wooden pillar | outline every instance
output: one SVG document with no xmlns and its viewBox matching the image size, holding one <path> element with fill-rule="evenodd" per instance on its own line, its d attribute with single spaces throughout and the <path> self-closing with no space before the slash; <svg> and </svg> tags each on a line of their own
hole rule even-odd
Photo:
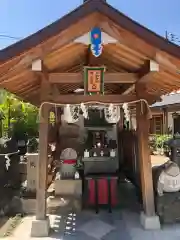
<svg viewBox="0 0 180 240">
<path fill-rule="evenodd" d="M 149 120 L 147 116 L 147 108 L 145 104 L 146 103 L 139 102 L 141 103 L 137 103 L 136 109 L 137 127 L 138 140 L 139 156 L 139 162 L 141 179 L 141 183 L 142 195 L 144 212 L 146 216 L 155 216 L 154 197 L 153 187 L 152 176 L 152 171 L 150 155 L 149 143 L 148 139 L 149 135 Z"/>
<path fill-rule="evenodd" d="M 122 107 L 120 109 L 120 118 L 118 126 L 119 125 L 118 127 L 120 131 L 123 130 L 124 126 L 124 111 Z"/>
<path fill-rule="evenodd" d="M 49 116 L 49 110 L 50 110 L 48 105 L 44 105 L 42 110 L 42 114 L 40 117 L 39 136 L 39 157 L 38 168 L 37 187 L 37 200 L 36 219 L 39 220 L 45 220 L 46 218 L 46 198 L 47 178 L 47 172 L 48 152 L 48 136 Z"/>
<path fill-rule="evenodd" d="M 57 131 L 57 135 L 56 150 L 56 159 L 59 159 L 61 151 L 60 135 L 60 129 L 61 123 L 62 111 L 61 107 L 58 107 L 56 110 L 56 119 Z"/>
<path fill-rule="evenodd" d="M 48 132 L 49 124 L 49 116 L 50 110 L 52 106 L 47 104 L 43 104 L 40 116 L 39 131 L 39 155 L 38 168 L 37 185 L 37 189 L 36 198 L 37 202 L 36 211 L 36 219 L 39 220 L 45 220 L 46 218 L 46 193 L 47 188 L 48 160 L 48 136 L 49 130 Z M 41 96 L 40 94 L 41 103 L 45 102 L 48 98 L 48 96 L 50 89 L 50 85 L 48 81 L 48 75 L 46 74 L 42 74 L 41 89 Z"/>
</svg>

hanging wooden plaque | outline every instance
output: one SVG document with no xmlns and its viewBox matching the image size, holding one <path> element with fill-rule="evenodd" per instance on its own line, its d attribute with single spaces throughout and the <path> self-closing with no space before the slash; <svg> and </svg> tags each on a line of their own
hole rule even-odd
<svg viewBox="0 0 180 240">
<path fill-rule="evenodd" d="M 103 67 L 85 67 L 84 70 L 84 93 L 89 95 L 96 94 L 104 94 L 104 76 L 105 68 Z"/>
</svg>

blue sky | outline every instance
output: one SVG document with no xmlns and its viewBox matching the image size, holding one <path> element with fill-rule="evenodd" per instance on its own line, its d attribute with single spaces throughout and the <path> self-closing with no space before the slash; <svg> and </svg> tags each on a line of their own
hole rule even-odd
<svg viewBox="0 0 180 240">
<path fill-rule="evenodd" d="M 56 20 L 75 8 L 83 2 L 83 0 L 15 0 L 0 0 L 0 7 L 1 11 L 0 18 L 0 35 L 8 35 L 23 38 L 35 32 Z M 176 34 L 180 37 L 180 19 L 179 15 L 180 5 L 180 0 L 170 0 L 172 1 L 164 0 L 107 0 L 109 4 L 115 7 L 130 17 L 135 20 L 159 34 L 164 36 L 166 30 L 172 32 Z M 15 40 L 0 37 L 0 49 L 12 44 Z"/>
</svg>

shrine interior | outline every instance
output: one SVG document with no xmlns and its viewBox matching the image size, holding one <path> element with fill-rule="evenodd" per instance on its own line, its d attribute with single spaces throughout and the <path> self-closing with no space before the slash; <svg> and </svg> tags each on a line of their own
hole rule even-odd
<svg viewBox="0 0 180 240">
<path fill-rule="evenodd" d="M 83 197 L 83 206 L 94 208 L 98 212 L 102 205 L 107 207 L 111 212 L 113 207 L 128 207 L 129 209 L 134 208 L 134 210 L 139 211 L 140 207 L 140 196 L 134 187 L 138 179 L 136 170 L 137 166 L 136 159 L 137 152 L 135 134 L 135 129 L 133 129 L 130 123 L 130 119 L 126 119 L 123 108 L 126 109 L 126 106 L 121 107 L 114 117 L 113 121 L 109 118 L 108 106 L 100 105 L 94 105 L 88 106 L 86 114 L 81 113 L 77 115 L 78 109 L 74 107 L 74 114 L 72 114 L 74 120 L 71 118 L 68 119 L 67 109 L 65 107 L 61 117 L 61 125 L 59 131 L 60 135 L 60 139 L 59 139 L 62 150 L 60 159 L 62 160 L 58 176 L 59 180 L 64 180 L 78 178 L 82 179 L 83 183 L 82 193 Z M 63 192 L 63 188 L 58 186 L 59 181 L 56 177 L 55 188 L 55 194 L 60 194 L 59 190 Z M 75 177 L 77 169 L 82 171 L 78 171 L 79 177 Z M 112 191 L 108 191 L 108 180 Z M 79 168 L 74 168 L 75 163 Z M 97 181 L 96 186 L 95 185 L 94 179 Z M 98 203 L 96 201 L 97 197 L 99 198 Z M 126 147 L 123 146 L 124 143 Z"/>
</svg>

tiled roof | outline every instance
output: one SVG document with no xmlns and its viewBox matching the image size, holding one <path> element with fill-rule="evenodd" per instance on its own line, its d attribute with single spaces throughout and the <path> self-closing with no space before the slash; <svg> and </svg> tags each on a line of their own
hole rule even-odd
<svg viewBox="0 0 180 240">
<path fill-rule="evenodd" d="M 156 107 L 162 107 L 167 105 L 171 105 L 180 103 L 180 89 L 179 91 L 173 92 L 168 95 L 166 95 L 162 96 L 162 100 L 161 102 L 157 102 L 150 106 L 153 108 Z"/>
</svg>

